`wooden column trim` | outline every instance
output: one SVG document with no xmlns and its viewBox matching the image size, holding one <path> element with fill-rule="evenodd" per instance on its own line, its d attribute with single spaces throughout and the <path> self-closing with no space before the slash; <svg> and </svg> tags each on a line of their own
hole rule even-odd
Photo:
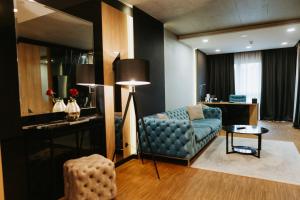
<svg viewBox="0 0 300 200">
<path fill-rule="evenodd" d="M 5 199 L 4 194 L 4 188 L 3 175 L 2 162 L 2 158 L 1 145 L 0 147 L 0 199 L 4 200 Z"/>
</svg>

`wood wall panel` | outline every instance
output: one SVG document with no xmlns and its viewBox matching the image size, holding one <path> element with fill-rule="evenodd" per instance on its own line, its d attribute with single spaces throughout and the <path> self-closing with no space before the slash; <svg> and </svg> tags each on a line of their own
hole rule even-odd
<svg viewBox="0 0 300 200">
<path fill-rule="evenodd" d="M 105 114 L 106 134 L 106 146 L 107 158 L 112 159 L 115 148 L 115 131 L 114 106 L 114 95 L 113 86 L 104 86 L 104 94 L 105 110 Z"/>
<path fill-rule="evenodd" d="M 115 81 L 114 80 L 114 74 L 112 64 L 119 52 L 120 53 L 121 59 L 128 58 L 128 42 L 127 19 L 127 15 L 105 3 L 102 3 L 102 19 L 103 33 L 102 31 L 103 37 L 103 46 L 104 78 L 104 85 L 114 85 Z"/>
<path fill-rule="evenodd" d="M 18 53 L 18 59 L 19 81 L 19 88 L 20 100 L 21 116 L 33 115 L 51 112 L 52 105 L 50 104 L 50 100 L 44 101 L 42 94 L 42 90 L 40 62 L 40 46 L 30 44 L 20 43 L 17 45 Z M 31 109 L 32 113 L 28 111 Z"/>
<path fill-rule="evenodd" d="M 103 65 L 104 75 L 104 84 L 107 85 L 114 86 L 115 83 L 113 67 L 112 63 L 120 52 L 121 59 L 125 59 L 129 57 L 129 53 L 128 36 L 128 18 L 129 16 L 117 9 L 103 2 L 102 3 L 102 23 L 103 55 L 103 59 L 104 67 Z M 114 105 L 114 99 L 109 102 L 105 101 L 105 117 L 109 119 L 106 120 L 106 131 L 107 153 L 107 157 L 110 158 L 115 149 L 115 135 L 114 118 L 114 113 L 112 112 Z M 123 145 L 126 143 L 130 144 L 132 125 L 132 108 L 130 108 L 123 130 Z M 124 111 L 128 94 L 128 89 L 122 87 L 122 110 Z M 124 148 L 123 155 L 125 158 L 131 154 L 130 146 L 126 147 L 128 148 Z"/>
</svg>

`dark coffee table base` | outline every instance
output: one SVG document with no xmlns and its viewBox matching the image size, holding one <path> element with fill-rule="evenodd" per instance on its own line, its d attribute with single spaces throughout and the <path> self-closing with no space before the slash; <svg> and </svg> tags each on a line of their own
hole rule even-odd
<svg viewBox="0 0 300 200">
<path fill-rule="evenodd" d="M 257 149 L 252 147 L 246 146 L 237 146 L 233 145 L 233 132 L 230 132 L 226 131 L 226 154 L 235 153 L 243 154 L 252 155 L 258 158 L 260 158 L 261 144 L 261 134 L 252 134 L 255 135 L 258 137 L 258 145 Z M 231 134 L 231 151 L 229 151 L 228 139 L 228 135 Z"/>
</svg>

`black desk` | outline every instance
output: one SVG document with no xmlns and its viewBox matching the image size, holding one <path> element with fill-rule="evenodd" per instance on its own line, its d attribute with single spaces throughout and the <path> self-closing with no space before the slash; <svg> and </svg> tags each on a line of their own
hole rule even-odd
<svg viewBox="0 0 300 200">
<path fill-rule="evenodd" d="M 258 111 L 259 107 L 258 104 L 246 103 L 240 103 L 220 102 L 201 102 L 204 104 L 208 106 L 221 108 L 222 112 L 222 124 L 226 126 L 227 125 L 241 124 L 244 125 L 257 125 L 258 123 Z"/>
</svg>

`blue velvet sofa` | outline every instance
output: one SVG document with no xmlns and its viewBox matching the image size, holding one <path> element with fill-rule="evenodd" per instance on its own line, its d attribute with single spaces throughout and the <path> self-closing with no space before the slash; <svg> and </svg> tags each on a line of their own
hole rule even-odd
<svg viewBox="0 0 300 200">
<path fill-rule="evenodd" d="M 185 160 L 189 165 L 191 159 L 207 144 L 215 137 L 222 127 L 222 114 L 221 109 L 208 107 L 208 108 L 203 109 L 205 119 L 196 120 L 190 121 L 186 106 L 185 107 L 165 112 L 169 119 L 165 120 L 160 119 L 155 115 L 144 117 L 146 127 L 150 142 L 155 155 L 165 157 Z M 150 149 L 147 142 L 146 142 L 144 129 L 142 127 L 141 122 L 139 122 L 139 126 L 142 142 L 141 142 L 143 153 L 150 154 Z"/>
</svg>

